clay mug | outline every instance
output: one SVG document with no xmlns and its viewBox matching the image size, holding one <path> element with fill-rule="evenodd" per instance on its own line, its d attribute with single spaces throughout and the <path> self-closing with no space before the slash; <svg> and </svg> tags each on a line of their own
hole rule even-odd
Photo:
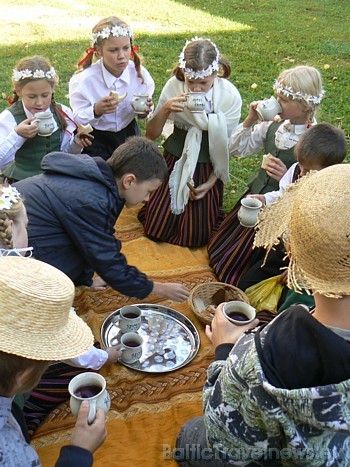
<svg viewBox="0 0 350 467">
<path fill-rule="evenodd" d="M 187 100 L 186 105 L 188 109 L 192 112 L 201 112 L 206 109 L 205 108 L 206 103 L 205 100 L 205 93 L 203 92 L 189 92 L 187 95 Z"/>
<path fill-rule="evenodd" d="M 135 332 L 141 327 L 141 309 L 134 305 L 129 305 L 121 308 L 119 314 L 119 327 L 122 333 Z"/>
<path fill-rule="evenodd" d="M 100 374 L 92 372 L 84 372 L 74 377 L 69 383 L 68 390 L 71 396 L 70 399 L 70 407 L 73 414 L 77 417 L 81 403 L 85 400 L 89 401 L 90 406 L 88 418 L 88 423 L 91 424 L 94 420 L 96 416 L 96 412 L 97 408 L 102 408 L 107 413 L 110 407 L 110 396 L 106 389 L 106 381 Z"/>
<path fill-rule="evenodd" d="M 241 206 L 237 214 L 239 220 L 241 225 L 245 227 L 251 228 L 255 225 L 260 211 L 262 207 L 262 202 L 255 198 L 243 198 L 241 201 Z"/>
<path fill-rule="evenodd" d="M 131 99 L 131 104 L 136 114 L 144 114 L 149 110 L 149 106 L 147 104 L 148 98 L 149 100 L 149 95 L 147 94 L 134 94 L 134 96 L 132 100 Z"/>
<path fill-rule="evenodd" d="M 257 112 L 260 119 L 260 120 L 264 121 L 268 121 L 273 120 L 276 115 L 283 111 L 282 110 L 282 109 L 276 98 L 272 96 L 268 99 L 267 99 L 260 101 L 259 102 L 256 108 L 256 112 Z"/>
<path fill-rule="evenodd" d="M 123 334 L 121 337 L 122 351 L 121 361 L 127 363 L 133 363 L 137 361 L 141 358 L 142 354 L 142 349 L 143 339 L 138 333 L 132 332 Z"/>
<path fill-rule="evenodd" d="M 232 323 L 239 326 L 245 325 L 251 322 L 255 319 L 256 315 L 256 310 L 250 305 L 244 302 L 240 301 L 230 301 L 225 303 L 223 307 L 223 312 L 227 319 Z"/>
<path fill-rule="evenodd" d="M 35 120 L 33 121 L 37 124 L 38 130 L 38 135 L 41 136 L 49 136 L 53 133 L 55 126 L 55 122 L 53 116 L 53 115 L 50 111 L 47 111 L 43 112 L 39 112 L 34 114 Z"/>
</svg>

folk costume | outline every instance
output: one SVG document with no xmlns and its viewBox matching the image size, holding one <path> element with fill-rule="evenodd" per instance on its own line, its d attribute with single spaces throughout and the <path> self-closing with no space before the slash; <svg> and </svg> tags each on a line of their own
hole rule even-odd
<svg viewBox="0 0 350 467">
<path fill-rule="evenodd" d="M 225 216 L 222 208 L 223 196 L 223 185 L 229 180 L 229 166 L 228 137 L 239 122 L 241 107 L 241 97 L 235 86 L 226 79 L 216 77 L 212 88 L 206 95 L 206 111 L 194 114 L 185 108 L 183 112 L 171 113 L 169 118 L 174 124 L 174 130 L 164 143 L 164 155 L 169 169 L 169 184 L 164 184 L 151 196 L 149 201 L 139 214 L 139 219 L 144 227 L 145 234 L 152 239 L 183 246 L 201 246 L 208 242 L 210 234 Z M 171 98 L 189 92 L 185 83 L 172 76 L 163 89 L 155 113 Z M 207 181 L 212 171 L 219 179 L 204 198 L 196 201 L 190 200 L 188 183 L 197 186 Z"/>
</svg>

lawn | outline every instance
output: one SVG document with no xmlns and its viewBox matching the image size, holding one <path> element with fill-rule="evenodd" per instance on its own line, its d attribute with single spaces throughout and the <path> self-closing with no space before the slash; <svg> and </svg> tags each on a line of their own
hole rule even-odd
<svg viewBox="0 0 350 467">
<path fill-rule="evenodd" d="M 231 79 L 240 91 L 243 100 L 242 119 L 246 114 L 249 102 L 272 95 L 272 83 L 281 70 L 300 64 L 316 66 L 322 73 L 326 95 L 317 117 L 319 121 L 324 121 L 342 127 L 348 137 L 350 132 L 350 91 L 349 72 L 350 44 L 346 20 L 350 14 L 350 4 L 348 0 L 290 1 L 266 0 L 245 1 L 241 0 L 176 0 L 90 1 L 44 0 L 39 2 L 29 0 L 23 3 L 15 1 L 0 1 L 0 111 L 7 107 L 7 98 L 12 92 L 10 80 L 13 66 L 22 56 L 40 54 L 49 57 L 61 77 L 56 94 L 56 101 L 67 104 L 68 83 L 85 48 L 89 46 L 91 28 L 102 17 L 112 15 L 120 16 L 132 26 L 145 64 L 157 84 L 154 99 L 156 103 L 162 87 L 168 78 L 186 39 L 196 36 L 210 37 L 231 63 L 233 68 Z M 242 160 L 231 160 L 231 182 L 226 186 L 225 206 L 228 210 L 243 189 L 246 180 L 259 164 L 260 156 L 255 156 Z"/>
</svg>

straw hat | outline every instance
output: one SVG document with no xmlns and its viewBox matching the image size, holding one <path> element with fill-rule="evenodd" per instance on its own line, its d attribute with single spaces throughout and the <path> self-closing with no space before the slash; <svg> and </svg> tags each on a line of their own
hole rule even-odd
<svg viewBox="0 0 350 467">
<path fill-rule="evenodd" d="M 310 173 L 288 188 L 285 193 L 278 201 L 263 209 L 259 217 L 255 239 L 254 246 L 264 247 L 269 250 L 282 239 L 288 241 L 288 253 L 290 260 L 288 271 L 288 285 L 296 290 L 307 289 L 326 296 L 337 298 L 350 294 L 350 164 L 341 164 L 329 167 L 317 172 Z"/>
<path fill-rule="evenodd" d="M 52 266 L 34 259 L 15 256 L 0 257 L 0 301 L 1 305 L 0 322 L 0 351 L 36 360 L 58 361 L 79 356 L 89 349 L 93 344 L 93 335 L 89 327 L 74 312 L 71 308 L 74 296 L 74 286 L 71 280 L 64 274 Z"/>
</svg>

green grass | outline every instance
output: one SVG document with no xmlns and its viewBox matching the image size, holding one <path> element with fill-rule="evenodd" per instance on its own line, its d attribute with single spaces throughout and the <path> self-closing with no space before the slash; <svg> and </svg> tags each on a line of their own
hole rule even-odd
<svg viewBox="0 0 350 467">
<path fill-rule="evenodd" d="M 350 46 L 347 22 L 350 12 L 349 0 L 328 0 L 310 1 L 290 0 L 286 2 L 275 0 L 191 0 L 174 0 L 92 1 L 45 0 L 38 2 L 29 0 L 21 4 L 16 1 L 0 1 L 0 111 L 7 107 L 6 97 L 12 93 L 10 78 L 13 66 L 22 56 L 40 54 L 49 57 L 59 74 L 61 80 L 56 93 L 57 101 L 67 104 L 68 82 L 75 70 L 75 66 L 89 42 L 91 28 L 102 17 L 112 15 L 120 16 L 132 26 L 145 64 L 156 82 L 155 103 L 173 67 L 186 40 L 194 36 L 210 37 L 229 60 L 233 69 L 231 79 L 240 91 L 243 100 L 242 119 L 246 116 L 248 106 L 251 101 L 272 95 L 272 82 L 281 70 L 300 64 L 316 66 L 322 74 L 326 96 L 317 115 L 318 121 L 324 121 L 342 127 L 348 137 L 350 132 L 350 83 L 349 78 Z M 247 179 L 259 166 L 259 156 L 255 156 L 242 160 L 232 159 L 231 164 L 231 182 L 225 187 L 225 208 L 229 209 L 243 190 Z"/>
</svg>

